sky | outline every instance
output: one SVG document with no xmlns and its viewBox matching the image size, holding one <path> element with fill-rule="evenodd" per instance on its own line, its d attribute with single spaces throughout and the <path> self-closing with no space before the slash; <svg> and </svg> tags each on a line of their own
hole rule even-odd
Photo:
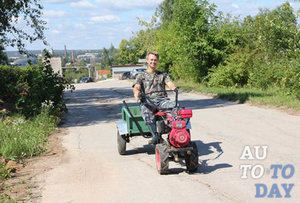
<svg viewBox="0 0 300 203">
<path fill-rule="evenodd" d="M 45 47 L 41 42 L 36 42 L 32 44 L 26 43 L 26 50 L 40 50 L 44 48 L 58 50 L 63 50 L 65 45 L 70 50 L 88 49 L 88 50 L 108 48 L 113 44 L 117 49 L 122 39 L 129 39 L 139 30 L 144 29 L 139 24 L 138 18 L 149 22 L 157 7 L 163 0 L 73 0 L 40 0 L 40 4 L 44 7 L 42 11 L 43 13 L 43 19 L 47 22 L 45 34 L 46 38 L 50 46 Z M 233 16 L 239 16 L 243 17 L 249 15 L 253 16 L 257 14 L 260 8 L 264 8 L 273 9 L 286 1 L 290 2 L 292 6 L 295 10 L 300 8 L 300 3 L 293 0 L 211 0 L 208 2 L 213 3 L 217 6 L 217 10 L 225 13 L 229 13 Z M 7 52 L 16 48 L 6 47 Z M 24 26 L 22 24 L 18 26 Z"/>
</svg>

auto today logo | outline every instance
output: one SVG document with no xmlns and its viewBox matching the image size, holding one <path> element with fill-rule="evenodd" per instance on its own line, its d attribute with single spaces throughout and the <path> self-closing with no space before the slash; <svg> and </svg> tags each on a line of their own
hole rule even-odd
<svg viewBox="0 0 300 203">
<path fill-rule="evenodd" d="M 264 168 L 264 166 L 260 164 L 253 165 L 249 164 L 243 164 L 239 166 L 242 173 L 241 178 L 246 179 L 250 178 L 258 180 L 264 176 L 270 176 L 270 179 L 274 179 L 274 181 L 280 177 L 283 177 L 284 182 L 280 184 L 274 183 L 270 185 L 260 182 L 254 183 L 255 191 L 255 198 L 291 198 L 291 193 L 294 187 L 294 183 L 290 183 L 291 179 L 295 172 L 295 167 L 291 164 L 271 164 L 269 168 L 268 167 Z M 245 146 L 241 155 L 240 160 L 265 160 L 267 156 L 267 152 L 268 146 L 253 146 L 254 153 L 251 152 L 251 146 Z M 270 171 L 270 173 L 265 173 L 266 170 Z"/>
</svg>

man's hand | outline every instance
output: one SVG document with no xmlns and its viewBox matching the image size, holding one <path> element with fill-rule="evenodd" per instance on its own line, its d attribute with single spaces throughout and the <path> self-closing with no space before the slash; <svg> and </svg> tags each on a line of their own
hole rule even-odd
<svg viewBox="0 0 300 203">
<path fill-rule="evenodd" d="M 135 94 L 134 92 L 134 96 L 137 102 L 139 102 L 140 98 L 140 92 L 138 90 Z"/>
<path fill-rule="evenodd" d="M 176 91 L 177 87 L 175 85 L 172 81 L 170 81 L 166 83 L 170 89 L 171 90 L 172 90 Z"/>
<path fill-rule="evenodd" d="M 136 84 L 133 89 L 134 96 L 137 102 L 139 102 L 140 98 L 140 94 L 141 86 L 138 84 Z"/>
</svg>

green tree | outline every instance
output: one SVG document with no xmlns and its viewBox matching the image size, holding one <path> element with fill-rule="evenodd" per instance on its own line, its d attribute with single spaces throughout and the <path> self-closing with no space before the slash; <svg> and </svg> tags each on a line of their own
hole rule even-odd
<svg viewBox="0 0 300 203">
<path fill-rule="evenodd" d="M 102 56 L 100 61 L 101 65 L 100 69 L 109 69 L 109 67 L 113 65 L 117 65 L 118 64 L 117 53 L 118 55 L 118 51 L 112 44 L 111 47 L 109 49 L 103 48 L 102 51 Z"/>
<path fill-rule="evenodd" d="M 146 51 L 142 50 L 143 44 L 143 39 L 137 36 L 129 39 L 128 41 L 125 39 L 122 40 L 119 46 L 119 51 L 117 55 L 117 58 L 120 65 L 136 64 L 138 63 L 138 59 L 143 58 L 146 56 Z"/>
<path fill-rule="evenodd" d="M 101 65 L 101 69 L 108 69 L 112 64 L 109 54 L 109 51 L 105 48 L 103 48 L 102 51 Z"/>
<path fill-rule="evenodd" d="M 172 24 L 172 29 L 176 36 L 177 41 L 174 48 L 176 49 L 175 55 L 177 55 L 174 62 L 174 65 L 171 70 L 172 75 L 176 78 L 181 78 L 188 80 L 198 81 L 203 79 L 207 74 L 208 70 L 214 65 L 216 65 L 222 60 L 221 55 L 222 47 L 218 47 L 220 43 L 215 41 L 215 33 L 216 29 L 214 26 L 217 20 L 217 16 L 214 14 L 215 10 L 215 6 L 204 0 L 176 0 L 172 10 L 173 11 Z M 222 38 L 219 39 L 221 42 Z"/>
<path fill-rule="evenodd" d="M 300 42 L 300 35 L 297 29 L 297 21 L 296 17 L 293 12 L 293 9 L 289 3 L 285 3 L 271 11 L 267 9 L 261 10 L 259 14 L 255 17 L 254 24 L 257 35 L 259 42 L 259 46 L 265 49 L 265 51 L 272 55 L 276 53 L 287 54 L 293 54 L 295 49 L 299 49 Z"/>
<path fill-rule="evenodd" d="M 133 55 L 132 51 L 129 41 L 128 41 L 125 39 L 123 39 L 119 45 L 119 52 L 117 56 L 118 58 L 119 63 L 123 65 L 131 64 L 132 58 L 132 53 Z"/>
<path fill-rule="evenodd" d="M 3 64 L 7 64 L 8 63 L 8 59 L 6 53 L 4 51 L 4 47 L 0 45 L 0 65 Z"/>
<path fill-rule="evenodd" d="M 109 55 L 111 62 L 112 65 L 117 65 L 118 63 L 117 55 L 118 53 L 118 49 L 116 49 L 113 45 L 112 43 L 110 47 L 108 50 Z"/>
<path fill-rule="evenodd" d="M 173 13 L 173 9 L 175 2 L 175 0 L 165 0 L 161 3 L 160 3 L 156 10 L 156 11 L 155 15 L 159 17 L 160 17 L 161 24 L 164 25 L 170 23 L 172 21 Z"/>
<path fill-rule="evenodd" d="M 47 44 L 44 34 L 45 26 L 46 22 L 41 19 L 42 13 L 41 11 L 43 7 L 39 4 L 39 0 L 20 0 L 16 1 L 12 0 L 0 0 L 0 44 L 4 46 L 4 47 L 8 46 L 17 47 L 20 52 L 23 53 L 25 52 L 25 41 L 29 41 L 31 43 L 37 40 L 42 40 L 45 45 Z M 23 29 L 17 26 L 20 23 L 26 24 L 27 28 L 31 29 Z"/>
<path fill-rule="evenodd" d="M 297 25 L 296 17 L 289 3 L 285 3 L 280 6 L 272 10 L 263 9 L 254 17 L 247 16 L 242 22 L 234 21 L 225 23 L 223 20 L 217 36 L 221 33 L 230 33 L 231 38 L 227 48 L 231 49 L 233 53 L 229 53 L 224 62 L 218 66 L 210 70 L 207 78 L 209 86 L 231 86 L 238 87 L 246 85 L 253 87 L 265 89 L 272 87 L 280 88 L 286 94 L 291 94 L 300 97 L 300 71 L 299 67 L 300 43 L 299 29 Z"/>
</svg>

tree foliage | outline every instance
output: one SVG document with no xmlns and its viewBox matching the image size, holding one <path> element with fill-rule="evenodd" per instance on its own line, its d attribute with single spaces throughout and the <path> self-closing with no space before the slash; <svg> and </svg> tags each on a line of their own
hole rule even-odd
<svg viewBox="0 0 300 203">
<path fill-rule="evenodd" d="M 45 30 L 45 26 L 46 22 L 41 19 L 42 13 L 42 7 L 39 3 L 38 4 L 39 0 L 17 0 L 19 1 L 11 0 L 0 0 L 0 45 L 4 46 L 4 47 L 8 46 L 17 47 L 20 52 L 23 53 L 25 52 L 25 40 L 31 43 L 37 40 L 42 40 L 44 44 L 47 44 L 43 31 Z M 24 28 L 26 25 L 26 29 Z"/>
<path fill-rule="evenodd" d="M 8 59 L 7 56 L 4 51 L 4 47 L 0 45 L 0 65 L 3 64 L 7 64 L 8 63 Z"/>
<path fill-rule="evenodd" d="M 118 56 L 118 49 L 116 49 L 112 44 L 109 49 L 106 49 L 105 46 L 102 50 L 102 56 L 100 62 L 101 63 L 100 67 L 103 71 L 104 69 L 108 69 L 113 65 L 117 65 L 118 63 L 117 54 Z"/>
<path fill-rule="evenodd" d="M 212 69 L 207 78 L 208 80 L 207 84 L 211 86 L 234 86 L 236 87 L 247 86 L 265 89 L 272 87 L 277 87 L 282 89 L 286 94 L 290 94 L 300 98 L 300 62 L 299 58 L 300 52 L 300 34 L 295 15 L 292 8 L 289 3 L 285 3 L 271 11 L 266 9 L 262 10 L 254 17 L 248 17 L 237 27 L 236 31 L 240 36 L 240 42 L 234 45 L 234 52 L 227 57 L 225 62 L 214 69 Z"/>
<path fill-rule="evenodd" d="M 136 33 L 129 41 L 123 40 L 120 45 L 119 57 L 121 62 L 127 64 L 136 60 L 135 56 L 140 56 L 150 50 L 158 51 L 161 57 L 157 68 L 167 72 L 176 79 L 181 79 L 187 81 L 200 81 L 209 86 L 232 87 L 241 87 L 246 86 L 265 89 L 272 87 L 281 88 L 285 94 L 290 94 L 300 98 L 300 32 L 296 15 L 289 3 L 284 3 L 273 10 L 263 9 L 255 16 L 248 16 L 243 19 L 233 17 L 216 12 L 216 6 L 205 0 L 164 0 L 158 7 L 155 14 L 150 22 L 139 21 L 146 28 Z"/>
</svg>

